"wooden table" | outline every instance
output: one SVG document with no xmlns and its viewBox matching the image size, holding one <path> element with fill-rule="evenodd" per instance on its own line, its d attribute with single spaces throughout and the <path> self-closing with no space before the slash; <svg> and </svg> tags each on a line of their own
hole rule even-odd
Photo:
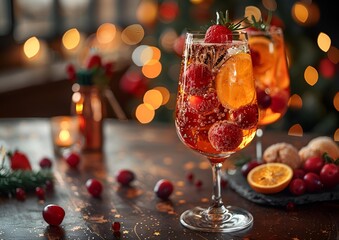
<svg viewBox="0 0 339 240">
<path fill-rule="evenodd" d="M 195 232 L 185 228 L 179 223 L 179 216 L 185 210 L 194 206 L 207 206 L 212 191 L 210 166 L 203 157 L 189 150 L 179 140 L 172 124 L 141 125 L 134 122 L 120 122 L 108 119 L 105 123 L 105 144 L 103 153 L 84 154 L 78 170 L 71 170 L 63 159 L 54 156 L 50 133 L 49 119 L 1 119 L 0 124 L 0 141 L 12 149 L 19 149 L 26 153 L 30 159 L 34 169 L 39 170 L 38 161 L 45 156 L 52 158 L 55 178 L 55 190 L 47 195 L 45 201 L 39 201 L 32 192 L 23 203 L 14 198 L 0 197 L 0 239 L 120 239 L 191 239 L 195 240 L 216 239 L 287 239 L 291 240 L 318 239 L 339 239 L 339 205 L 337 201 L 321 202 L 299 206 L 293 211 L 288 211 L 284 208 L 263 206 L 252 202 L 240 196 L 228 187 L 223 189 L 223 199 L 225 203 L 242 207 L 250 211 L 254 217 L 254 225 L 245 231 L 231 234 Z M 42 209 L 49 203 L 58 204 L 65 209 L 66 215 L 60 227 L 51 227 L 42 219 Z M 163 178 L 171 180 L 176 188 L 169 201 L 160 201 L 155 195 L 153 191 L 156 182 Z M 290 137 L 285 134 L 267 132 L 263 143 L 265 147 L 272 143 L 284 141 L 291 142 L 300 147 L 308 142 L 308 137 Z M 122 168 L 133 170 L 137 177 L 131 188 L 122 188 L 115 180 L 115 173 Z M 105 186 L 101 198 L 93 198 L 87 192 L 85 186 L 86 180 L 93 177 L 101 180 Z M 186 176 L 188 172 L 194 173 L 195 178 L 202 181 L 203 185 L 200 189 L 187 181 Z M 111 230 L 111 224 L 118 220 L 121 224 L 120 237 Z M 254 156 L 254 147 L 252 143 L 244 152 Z"/>
</svg>

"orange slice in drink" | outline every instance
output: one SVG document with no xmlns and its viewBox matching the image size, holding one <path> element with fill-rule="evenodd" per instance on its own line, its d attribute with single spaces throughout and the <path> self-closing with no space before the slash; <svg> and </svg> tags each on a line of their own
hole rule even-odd
<svg viewBox="0 0 339 240">
<path fill-rule="evenodd" d="M 274 55 L 275 51 L 273 43 L 266 37 L 262 36 L 253 36 L 251 37 L 250 37 L 248 42 L 251 50 L 253 65 L 255 74 L 256 73 L 263 73 L 274 66 Z"/>
<path fill-rule="evenodd" d="M 281 163 L 266 163 L 255 167 L 249 172 L 247 176 L 247 180 L 252 189 L 259 193 L 270 194 L 281 192 L 283 190 L 287 187 L 291 180 L 293 175 L 293 171 L 292 168 L 285 164 Z"/>
<path fill-rule="evenodd" d="M 255 90 L 253 72 L 252 63 L 250 55 L 246 53 L 240 53 L 230 57 L 223 65 L 220 69 L 216 77 L 216 89 L 218 98 L 224 107 L 232 109 L 236 109 L 242 106 L 252 103 L 254 99 L 255 95 Z"/>
</svg>

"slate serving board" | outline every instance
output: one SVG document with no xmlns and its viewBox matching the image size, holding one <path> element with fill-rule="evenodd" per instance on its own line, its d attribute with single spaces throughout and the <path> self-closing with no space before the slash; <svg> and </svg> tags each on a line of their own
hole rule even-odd
<svg viewBox="0 0 339 240">
<path fill-rule="evenodd" d="M 300 196 L 293 196 L 286 188 L 284 191 L 274 194 L 263 194 L 255 192 L 249 185 L 246 179 L 242 175 L 240 170 L 233 170 L 226 173 L 228 180 L 229 186 L 236 192 L 243 197 L 253 202 L 260 204 L 274 206 L 286 206 L 289 202 L 293 202 L 298 205 L 324 201 L 339 200 L 339 185 L 330 190 L 324 190 L 318 193 L 306 193 Z"/>
</svg>

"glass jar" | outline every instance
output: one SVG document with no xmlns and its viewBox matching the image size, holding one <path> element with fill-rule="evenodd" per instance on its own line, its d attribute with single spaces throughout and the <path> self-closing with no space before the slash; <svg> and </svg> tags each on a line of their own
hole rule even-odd
<svg viewBox="0 0 339 240">
<path fill-rule="evenodd" d="M 106 110 L 103 94 L 101 89 L 100 89 L 93 84 L 91 72 L 85 71 L 83 72 L 79 72 L 76 83 L 72 87 L 73 93 L 72 98 L 71 111 L 71 115 L 78 116 L 79 124 L 79 130 L 81 141 L 81 151 L 101 151 L 103 146 L 103 121 L 106 114 L 105 110 Z"/>
</svg>

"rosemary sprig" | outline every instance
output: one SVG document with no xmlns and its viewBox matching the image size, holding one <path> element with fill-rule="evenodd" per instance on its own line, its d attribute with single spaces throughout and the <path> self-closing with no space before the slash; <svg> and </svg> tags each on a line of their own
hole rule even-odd
<svg viewBox="0 0 339 240">
<path fill-rule="evenodd" d="M 13 171 L 9 169 L 2 167 L 0 170 L 0 194 L 6 194 L 15 192 L 16 188 L 23 188 L 26 192 L 34 190 L 37 186 L 43 186 L 47 180 L 53 181 L 54 177 L 50 169 L 44 169 L 37 171 L 17 170 Z"/>
</svg>

